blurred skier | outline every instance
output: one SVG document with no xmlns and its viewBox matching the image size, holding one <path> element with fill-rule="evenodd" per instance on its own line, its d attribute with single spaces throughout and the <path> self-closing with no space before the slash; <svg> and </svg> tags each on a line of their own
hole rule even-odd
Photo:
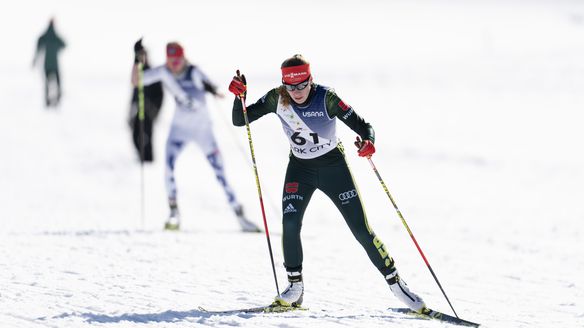
<svg viewBox="0 0 584 328">
<path fill-rule="evenodd" d="M 143 156 L 140 147 L 140 122 L 138 118 L 138 88 L 134 86 L 130 109 L 130 116 L 129 123 L 132 130 L 133 143 L 142 162 L 153 162 L 153 127 L 162 105 L 163 101 L 163 91 L 161 82 L 157 82 L 144 87 L 144 109 L 143 132 Z M 135 59 L 135 64 L 142 60 L 144 69 L 149 69 L 150 67 L 146 50 L 143 47 L 141 40 L 134 45 L 134 50 L 137 55 Z"/>
<path fill-rule="evenodd" d="M 166 45 L 166 64 L 145 70 L 143 76 L 144 86 L 161 81 L 164 86 L 175 98 L 176 108 L 166 144 L 166 186 L 170 212 L 169 218 L 165 225 L 165 229 L 176 230 L 180 228 L 180 216 L 177 201 L 177 190 L 174 171 L 177 158 L 188 142 L 194 142 L 201 148 L 214 171 L 217 179 L 222 187 L 243 231 L 248 232 L 260 232 L 259 228 L 245 217 L 242 206 L 238 201 L 225 176 L 222 157 L 213 132 L 211 121 L 207 108 L 205 95 L 208 92 L 217 97 L 224 97 L 199 68 L 189 63 L 184 56 L 184 49 L 178 42 L 171 42 Z M 132 72 L 132 82 L 135 87 L 138 83 L 138 65 L 134 64 Z M 142 59 L 139 55 L 140 47 L 137 42 L 136 58 Z"/>
<path fill-rule="evenodd" d="M 54 19 L 52 18 L 46 31 L 38 39 L 32 66 L 34 67 L 41 53 L 44 54 L 45 92 L 45 103 L 47 107 L 56 106 L 59 104 L 61 97 L 61 84 L 58 60 L 58 53 L 65 47 L 65 43 L 62 39 L 56 32 L 54 26 Z"/>
<path fill-rule="evenodd" d="M 312 195 L 316 189 L 323 191 L 333 202 L 341 213 L 354 236 L 365 250 L 371 261 L 385 279 L 394 295 L 414 311 L 421 312 L 425 307 L 423 300 L 410 290 L 398 274 L 393 258 L 389 255 L 385 246 L 369 226 L 361 201 L 359 193 L 346 161 L 344 148 L 336 136 L 336 120 L 340 120 L 359 135 L 363 139 L 356 142 L 359 156 L 366 157 L 374 154 L 374 131 L 371 125 L 358 115 L 351 106 L 342 101 L 333 89 L 314 83 L 309 64 L 302 55 L 295 55 L 281 63 L 282 85 L 269 91 L 257 102 L 247 106 L 248 120 L 252 122 L 269 113 L 275 113 L 279 118 L 290 145 L 290 153 L 283 191 L 283 233 L 282 237 L 284 261 L 289 284 L 285 291 L 276 297 L 274 304 L 282 306 L 298 306 L 302 304 L 304 291 L 302 271 L 303 254 L 300 233 L 304 214 Z M 237 72 L 228 89 L 236 95 L 232 114 L 233 124 L 237 126 L 245 125 L 241 101 L 236 97 L 244 97 L 247 89 L 245 77 Z"/>
</svg>

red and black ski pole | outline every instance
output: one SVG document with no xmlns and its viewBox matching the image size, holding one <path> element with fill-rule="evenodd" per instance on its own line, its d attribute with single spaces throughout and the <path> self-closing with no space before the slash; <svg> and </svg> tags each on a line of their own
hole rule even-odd
<svg viewBox="0 0 584 328">
<path fill-rule="evenodd" d="M 389 190 L 373 162 L 370 154 L 367 158 L 373 170 L 396 211 L 403 224 L 414 243 L 424 261 L 433 277 L 456 317 L 460 319 L 457 314 L 444 290 L 432 268 L 422 250 L 403 216 L 392 196 L 389 191 Z M 357 142 L 360 142 L 359 137 Z"/>
<path fill-rule="evenodd" d="M 265 211 L 261 188 L 257 166 L 252 138 L 249 121 L 247 113 L 247 109 L 245 103 L 245 94 L 240 94 L 239 97 L 241 101 L 245 123 L 247 131 L 249 145 L 256 183 L 259 199 L 263 220 L 264 226 L 271 262 L 274 277 L 277 291 L 277 295 L 280 295 L 278 283 L 276 274 L 274 261 L 269 232 Z M 241 76 L 239 70 L 237 70 L 237 77 Z"/>
</svg>

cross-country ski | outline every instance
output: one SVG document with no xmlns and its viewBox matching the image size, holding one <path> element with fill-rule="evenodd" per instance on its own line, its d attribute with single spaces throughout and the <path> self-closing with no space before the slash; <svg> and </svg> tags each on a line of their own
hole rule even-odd
<svg viewBox="0 0 584 328">
<path fill-rule="evenodd" d="M 283 306 L 275 304 L 271 304 L 269 305 L 256 307 L 236 309 L 226 310 L 209 310 L 199 306 L 199 310 L 209 314 L 228 315 L 242 313 L 279 313 L 295 311 L 305 311 L 309 309 L 302 307 L 297 307 Z"/>
<path fill-rule="evenodd" d="M 479 327 L 480 324 L 469 321 L 453 316 L 437 311 L 426 308 L 421 313 L 413 311 L 407 308 L 390 308 L 389 310 L 394 312 L 401 313 L 416 317 L 423 319 L 440 321 L 456 325 L 471 327 Z"/>
</svg>

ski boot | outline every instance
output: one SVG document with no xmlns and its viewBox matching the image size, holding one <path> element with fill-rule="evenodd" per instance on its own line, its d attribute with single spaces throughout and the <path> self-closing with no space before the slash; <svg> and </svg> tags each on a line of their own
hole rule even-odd
<svg viewBox="0 0 584 328">
<path fill-rule="evenodd" d="M 415 312 L 422 313 L 426 308 L 425 304 L 421 297 L 411 291 L 410 290 L 404 280 L 402 280 L 396 269 L 385 277 L 393 294 L 409 308 Z"/>
<path fill-rule="evenodd" d="M 240 205 L 235 209 L 235 213 L 237 217 L 239 223 L 243 232 L 261 232 L 261 229 L 258 227 L 253 223 L 246 218 L 241 205 Z"/>
<path fill-rule="evenodd" d="M 280 295 L 276 296 L 273 305 L 277 306 L 288 307 L 300 307 L 303 301 L 304 288 L 303 283 L 302 276 L 301 272 L 288 272 L 288 278 L 289 284 L 287 288 Z"/>
<path fill-rule="evenodd" d="M 170 202 L 169 200 L 170 211 L 170 215 L 167 221 L 164 226 L 164 230 L 176 231 L 180 229 L 180 215 L 176 201 L 171 200 Z"/>
</svg>

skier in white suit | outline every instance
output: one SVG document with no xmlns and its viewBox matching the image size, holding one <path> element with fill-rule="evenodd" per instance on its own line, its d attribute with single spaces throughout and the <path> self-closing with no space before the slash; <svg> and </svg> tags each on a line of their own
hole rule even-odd
<svg viewBox="0 0 584 328">
<path fill-rule="evenodd" d="M 177 190 L 174 171 L 177 157 L 189 142 L 195 142 L 204 153 L 209 163 L 213 168 L 217 179 L 222 187 L 243 231 L 248 232 L 260 232 L 259 228 L 245 217 L 243 210 L 225 176 L 222 157 L 213 132 L 211 120 L 206 103 L 206 92 L 210 93 L 217 97 L 223 97 L 216 87 L 200 69 L 186 60 L 183 47 L 178 42 L 171 42 L 166 45 L 166 64 L 143 71 L 143 84 L 148 85 L 159 82 L 175 97 L 176 107 L 166 145 L 165 161 L 166 165 L 165 180 L 170 212 L 169 218 L 165 224 L 165 229 L 172 230 L 178 230 L 180 226 L 180 216 L 177 201 Z M 132 72 L 132 84 L 137 87 L 138 81 L 138 63 L 142 61 L 141 52 L 135 51 L 135 62 Z"/>
</svg>

